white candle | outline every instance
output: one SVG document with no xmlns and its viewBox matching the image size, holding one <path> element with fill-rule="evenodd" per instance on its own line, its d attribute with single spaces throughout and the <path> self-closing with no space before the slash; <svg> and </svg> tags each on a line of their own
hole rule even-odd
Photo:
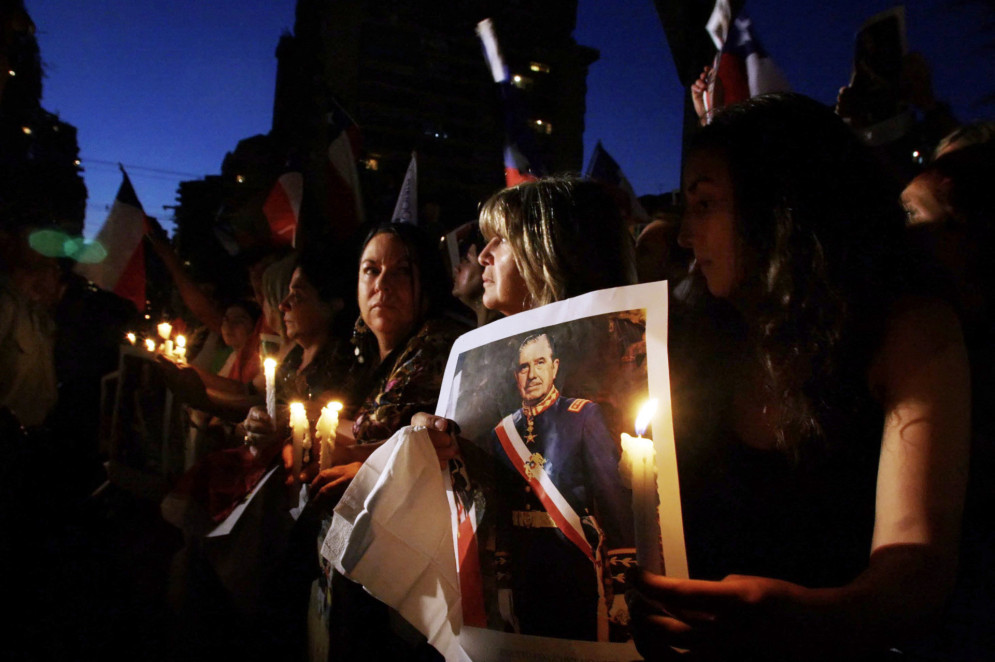
<svg viewBox="0 0 995 662">
<path fill-rule="evenodd" d="M 185 360 L 186 344 L 186 340 L 185 336 L 181 334 L 176 336 L 176 347 L 174 351 L 174 355 L 178 362 L 183 363 Z"/>
<path fill-rule="evenodd" d="M 172 339 L 167 339 L 164 344 L 164 353 L 167 358 L 174 358 L 174 344 Z"/>
<path fill-rule="evenodd" d="M 167 322 L 162 322 L 157 325 L 157 330 L 158 334 L 164 341 L 168 339 L 171 335 L 172 331 L 172 326 Z"/>
<path fill-rule="evenodd" d="M 266 358 L 264 362 L 266 409 L 269 416 L 275 423 L 276 411 L 275 374 L 277 362 L 274 358 Z"/>
<path fill-rule="evenodd" d="M 304 442 L 309 429 L 306 408 L 302 402 L 294 402 L 290 404 L 290 423 L 292 430 L 293 464 L 293 475 L 295 479 L 300 475 L 303 462 Z"/>
<path fill-rule="evenodd" d="M 319 463 L 319 470 L 323 470 L 331 467 L 335 448 L 336 434 L 339 413 L 343 407 L 342 402 L 331 401 L 322 409 L 321 414 L 316 426 L 317 434 L 320 438 Z"/>
<path fill-rule="evenodd" d="M 131 332 L 130 332 L 126 334 L 126 337 L 128 341 L 131 345 L 135 345 L 136 343 L 137 338 L 135 333 Z"/>
<path fill-rule="evenodd" d="M 658 497 L 656 481 L 655 452 L 653 441 L 642 437 L 646 430 L 657 406 L 657 399 L 652 399 L 643 406 L 636 421 L 636 437 L 623 433 L 621 439 L 623 454 L 623 462 L 630 472 L 631 479 L 637 562 L 646 570 L 658 574 L 662 573 L 662 551 L 658 509 Z"/>
</svg>

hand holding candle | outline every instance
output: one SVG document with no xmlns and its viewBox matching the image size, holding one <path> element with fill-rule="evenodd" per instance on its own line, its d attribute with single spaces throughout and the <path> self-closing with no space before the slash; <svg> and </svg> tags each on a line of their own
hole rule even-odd
<svg viewBox="0 0 995 662">
<path fill-rule="evenodd" d="M 651 399 L 641 409 L 636 421 L 636 438 L 623 432 L 621 439 L 623 454 L 623 465 L 628 468 L 631 478 L 637 561 L 645 570 L 658 574 L 662 572 L 662 553 L 658 509 L 658 497 L 656 481 L 655 451 L 653 441 L 642 437 L 646 430 L 656 410 L 658 403 L 657 399 Z"/>
</svg>

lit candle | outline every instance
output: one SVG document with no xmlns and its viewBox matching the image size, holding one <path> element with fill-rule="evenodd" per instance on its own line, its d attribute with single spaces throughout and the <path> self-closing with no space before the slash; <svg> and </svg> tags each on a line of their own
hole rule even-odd
<svg viewBox="0 0 995 662">
<path fill-rule="evenodd" d="M 162 322 L 157 325 L 157 330 L 158 334 L 164 341 L 170 338 L 172 331 L 172 325 L 167 322 Z"/>
<path fill-rule="evenodd" d="M 266 409 L 271 420 L 275 421 L 276 413 L 275 373 L 277 364 L 276 360 L 272 358 L 266 358 L 264 362 Z"/>
<path fill-rule="evenodd" d="M 319 461 L 319 469 L 323 470 L 331 467 L 335 446 L 339 413 L 343 407 L 342 402 L 330 401 L 321 411 L 321 415 L 316 426 L 317 434 L 320 438 Z"/>
<path fill-rule="evenodd" d="M 174 344 L 172 339 L 166 339 L 164 345 L 164 353 L 167 358 L 174 358 Z"/>
<path fill-rule="evenodd" d="M 642 407 L 636 420 L 636 438 L 623 432 L 621 439 L 623 454 L 623 465 L 630 471 L 631 479 L 637 562 L 646 570 L 658 574 L 662 571 L 662 552 L 658 510 L 658 495 L 656 481 L 655 452 L 653 441 L 642 437 L 650 423 L 659 401 L 651 399 Z"/>
<path fill-rule="evenodd" d="M 309 431 L 309 424 L 306 409 L 302 402 L 294 402 L 290 404 L 290 423 L 292 430 L 293 464 L 293 475 L 295 479 L 300 474 L 303 462 L 304 444 Z"/>
<path fill-rule="evenodd" d="M 186 344 L 186 340 L 185 336 L 181 334 L 176 336 L 176 347 L 174 353 L 175 358 L 182 364 L 185 360 Z"/>
<path fill-rule="evenodd" d="M 156 342 L 150 338 L 145 340 L 145 347 L 148 352 L 153 353 L 156 351 Z"/>
<path fill-rule="evenodd" d="M 126 338 L 131 345 L 135 345 L 137 340 L 137 337 L 135 333 L 131 332 L 130 332 L 126 334 Z"/>
<path fill-rule="evenodd" d="M 310 464 L 313 456 L 312 451 L 314 444 L 314 430 L 310 422 L 310 418 L 306 418 L 305 432 L 302 447 L 302 466 Z"/>
</svg>

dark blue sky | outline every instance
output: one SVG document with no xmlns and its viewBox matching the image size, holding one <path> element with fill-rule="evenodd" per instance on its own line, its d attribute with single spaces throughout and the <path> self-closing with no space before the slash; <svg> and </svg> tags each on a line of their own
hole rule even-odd
<svg viewBox="0 0 995 662">
<path fill-rule="evenodd" d="M 125 163 L 147 213 L 168 221 L 178 181 L 219 172 L 222 158 L 242 138 L 269 131 L 276 65 L 275 48 L 280 34 L 293 26 L 295 0 L 25 0 L 38 30 L 38 39 L 46 69 L 43 105 L 79 128 L 79 141 L 89 195 L 86 235 L 93 236 L 101 225 L 121 179 L 114 163 Z M 685 91 L 679 86 L 663 32 L 651 0 L 580 0 L 576 40 L 599 49 L 602 57 L 591 68 L 588 87 L 585 152 L 588 157 L 598 138 L 618 161 L 639 194 L 665 192 L 679 185 L 680 117 Z M 867 17 L 896 3 L 876 0 L 782 0 L 763 2 L 752 0 L 746 3 L 763 43 L 795 89 L 829 104 L 849 77 L 854 32 Z M 951 102 L 962 121 L 995 116 L 995 107 L 972 107 L 971 103 L 995 88 L 995 51 L 982 51 L 984 11 L 978 8 L 952 8 L 952 0 L 914 0 L 906 5 L 909 48 L 923 52 L 933 67 L 937 95 Z"/>
</svg>

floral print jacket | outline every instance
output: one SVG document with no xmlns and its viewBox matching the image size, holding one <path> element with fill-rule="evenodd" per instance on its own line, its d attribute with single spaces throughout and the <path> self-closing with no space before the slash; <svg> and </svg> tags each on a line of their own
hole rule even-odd
<svg viewBox="0 0 995 662">
<path fill-rule="evenodd" d="M 435 409 L 448 356 L 454 341 L 465 330 L 454 321 L 445 317 L 427 320 L 418 332 L 411 337 L 393 361 L 393 366 L 383 371 L 383 376 L 377 380 L 356 415 L 353 431 L 357 443 L 376 443 L 386 439 L 403 426 L 409 424 L 412 416 L 418 412 L 431 412 Z"/>
</svg>

